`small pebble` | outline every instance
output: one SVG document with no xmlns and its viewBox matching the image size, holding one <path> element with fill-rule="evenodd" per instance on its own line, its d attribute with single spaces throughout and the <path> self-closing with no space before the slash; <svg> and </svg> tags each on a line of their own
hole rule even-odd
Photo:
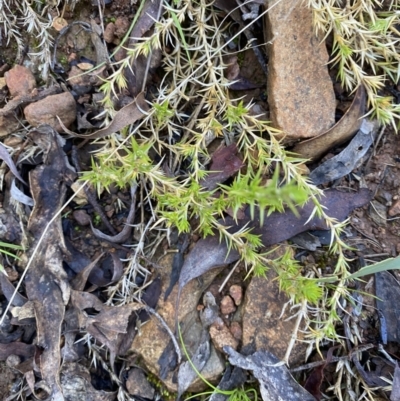
<svg viewBox="0 0 400 401">
<path fill-rule="evenodd" d="M 237 341 L 241 341 L 242 337 L 242 330 L 241 326 L 239 322 L 233 321 L 230 326 L 230 331 L 233 336 Z"/>
<path fill-rule="evenodd" d="M 7 277 L 10 282 L 14 282 L 14 281 L 18 280 L 19 276 L 18 272 L 12 269 L 13 268 L 6 267 L 5 270 Z"/>
<path fill-rule="evenodd" d="M 388 215 L 391 216 L 395 216 L 400 214 L 400 200 L 396 200 L 392 206 L 390 208 L 388 212 Z"/>
<path fill-rule="evenodd" d="M 79 209 L 80 210 L 76 210 L 73 212 L 73 216 L 75 220 L 78 224 L 82 226 L 86 226 L 90 225 L 90 218 L 88 214 L 85 210 Z"/>
<path fill-rule="evenodd" d="M 215 347 L 218 351 L 222 353 L 224 346 L 230 346 L 236 350 L 239 344 L 237 340 L 233 336 L 227 326 L 220 320 L 217 322 L 213 323 L 210 327 L 209 331 L 211 339 Z"/>
<path fill-rule="evenodd" d="M 12 97 L 22 96 L 30 94 L 36 86 L 36 82 L 34 77 L 31 71 L 27 68 L 23 66 L 19 65 L 15 65 L 12 69 L 5 73 L 5 77 L 8 88 Z"/>
<path fill-rule="evenodd" d="M 225 295 L 221 301 L 220 306 L 221 313 L 224 315 L 228 315 L 236 311 L 236 308 L 233 301 L 231 297 L 227 295 L 226 297 Z"/>
<path fill-rule="evenodd" d="M 243 290 L 241 286 L 237 285 L 232 285 L 229 290 L 229 293 L 231 297 L 232 297 L 234 301 L 236 306 L 238 306 L 241 304 L 243 295 Z"/>
</svg>

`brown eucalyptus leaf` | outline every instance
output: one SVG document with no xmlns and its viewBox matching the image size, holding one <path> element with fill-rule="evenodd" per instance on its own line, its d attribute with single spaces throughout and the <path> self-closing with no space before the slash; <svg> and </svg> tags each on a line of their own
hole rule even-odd
<svg viewBox="0 0 400 401">
<path fill-rule="evenodd" d="M 78 310 L 79 318 L 79 326 L 86 329 L 96 340 L 107 346 L 110 351 L 110 359 L 112 366 L 121 346 L 124 341 L 124 336 L 128 334 L 128 328 L 131 315 L 135 312 L 141 310 L 144 306 L 137 303 L 132 303 L 117 307 L 105 305 L 94 295 L 89 293 L 71 290 L 71 304 Z M 98 313 L 94 316 L 88 315 L 84 309 L 94 308 Z"/>
<path fill-rule="evenodd" d="M 209 171 L 208 175 L 202 180 L 200 184 L 205 188 L 209 190 L 213 190 L 217 187 L 219 183 L 222 183 L 239 171 L 243 165 L 242 161 L 238 155 L 238 150 L 236 144 L 232 144 L 230 145 L 219 149 L 215 151 L 212 157 L 212 162 Z"/>
<path fill-rule="evenodd" d="M 328 350 L 327 357 L 323 364 L 314 368 L 310 375 L 308 376 L 306 381 L 304 387 L 308 392 L 314 396 L 317 401 L 321 401 L 320 400 L 322 396 L 321 391 L 321 386 L 323 382 L 324 378 L 324 370 L 327 364 L 328 364 L 332 361 L 333 351 L 339 347 L 338 346 L 332 347 Z"/>
<path fill-rule="evenodd" d="M 143 88 L 145 76 L 150 77 L 146 74 L 148 66 L 150 70 L 158 67 L 161 62 L 161 54 L 159 50 L 155 49 L 150 54 L 151 59 L 149 65 L 148 64 L 148 57 L 141 55 L 135 58 L 129 68 L 126 68 L 124 73 L 127 80 L 129 92 L 131 96 L 136 96 Z M 159 0 L 146 0 L 143 9 L 139 18 L 132 30 L 129 40 L 128 48 L 133 48 L 140 38 L 144 37 L 147 33 L 159 19 L 161 15 L 160 11 L 161 1 Z"/>
<path fill-rule="evenodd" d="M 61 326 L 64 318 L 65 308 L 70 296 L 70 289 L 66 272 L 63 267 L 63 257 L 67 254 L 62 230 L 60 217 L 50 223 L 65 202 L 66 182 L 72 182 L 75 176 L 67 162 L 66 156 L 61 146 L 62 140 L 58 133 L 49 126 L 43 126 L 32 132 L 32 138 L 45 150 L 45 163 L 36 167 L 30 174 L 30 186 L 35 204 L 28 223 L 28 228 L 35 239 L 30 252 L 32 263 L 26 276 L 25 285 L 27 296 L 34 306 L 37 328 L 37 345 L 44 349 L 40 357 L 40 366 L 42 378 L 50 390 L 51 395 L 54 400 L 60 401 L 64 399 L 60 386 L 59 373 L 61 360 L 60 349 Z M 33 256 L 34 249 L 37 245 L 40 240 L 40 251 Z"/>
<path fill-rule="evenodd" d="M 36 348 L 35 345 L 30 345 L 20 342 L 15 342 L 11 343 L 5 344 L 0 344 L 0 358 L 1 362 L 6 360 L 8 356 L 13 355 L 17 355 L 25 358 L 29 358 L 33 356 Z"/>
<path fill-rule="evenodd" d="M 292 151 L 307 159 L 316 160 L 321 157 L 332 148 L 345 142 L 351 138 L 357 131 L 360 127 L 362 122 L 361 117 L 365 114 L 366 98 L 364 87 L 362 85 L 358 88 L 352 103 L 347 111 L 341 119 L 331 128 L 327 131 L 319 135 L 307 140 L 301 142 L 294 147 Z"/>
<path fill-rule="evenodd" d="M 284 364 L 279 364 L 279 359 L 268 351 L 258 351 L 251 355 L 247 356 L 242 355 L 227 345 L 224 350 L 228 355 L 230 364 L 246 370 L 251 370 L 255 378 L 259 381 L 261 396 L 264 401 L 315 401 L 315 398 L 307 391 L 293 378 L 288 369 Z"/>
</svg>

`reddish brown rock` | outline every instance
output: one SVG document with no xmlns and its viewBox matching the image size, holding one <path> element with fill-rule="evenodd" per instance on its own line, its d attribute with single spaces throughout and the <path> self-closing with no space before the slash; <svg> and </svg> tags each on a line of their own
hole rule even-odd
<svg viewBox="0 0 400 401">
<path fill-rule="evenodd" d="M 35 103 L 28 105 L 24 110 L 25 117 L 32 126 L 36 127 L 42 124 L 48 124 L 53 127 L 56 131 L 61 132 L 63 131 L 57 117 L 58 116 L 67 128 L 76 120 L 76 104 L 72 94 L 65 92 L 60 94 L 49 96 L 46 98 Z"/>
<path fill-rule="evenodd" d="M 242 337 L 242 330 L 241 326 L 239 322 L 233 321 L 230 326 L 230 331 L 233 336 L 236 340 L 241 341 Z"/>
<path fill-rule="evenodd" d="M 391 216 L 395 216 L 400 214 L 400 199 L 398 200 L 396 200 L 390 208 L 388 212 L 388 215 Z"/>
<path fill-rule="evenodd" d="M 236 308 L 233 301 L 231 297 L 227 295 L 228 296 L 224 296 L 221 301 L 220 306 L 221 313 L 224 315 L 228 315 L 236 311 Z"/>
<path fill-rule="evenodd" d="M 238 346 L 238 342 L 233 336 L 229 329 L 223 322 L 220 318 L 216 322 L 211 325 L 209 331 L 212 342 L 216 349 L 222 353 L 223 353 L 223 346 L 230 346 L 236 350 Z"/>
<path fill-rule="evenodd" d="M 13 113 L 7 113 L 9 114 L 1 115 L 0 113 L 0 138 L 6 136 L 11 133 L 12 133 L 18 129 L 20 122 L 19 124 L 18 117 Z"/>
<path fill-rule="evenodd" d="M 82 86 L 89 85 L 90 83 L 90 79 L 89 75 L 84 73 L 81 69 L 76 66 L 72 66 L 68 74 L 68 80 L 71 85 L 76 86 Z"/>
<path fill-rule="evenodd" d="M 112 22 L 111 22 L 106 25 L 103 36 L 104 40 L 108 43 L 112 43 L 114 41 L 115 35 L 114 36 L 116 28 L 114 23 Z"/>
<path fill-rule="evenodd" d="M 142 370 L 138 368 L 131 368 L 129 371 L 127 380 L 126 381 L 126 387 L 129 394 L 138 396 L 139 397 L 149 399 L 153 399 L 155 393 L 154 389 L 150 384 Z"/>
<path fill-rule="evenodd" d="M 275 5 L 266 15 L 266 29 L 267 49 L 269 54 L 268 97 L 271 113 L 271 118 L 274 126 L 281 129 L 286 135 L 286 139 L 290 141 L 297 139 L 313 137 L 326 131 L 335 123 L 335 114 L 336 102 L 332 83 L 328 73 L 328 54 L 324 43 L 315 35 L 312 20 L 312 11 L 302 2 L 267 0 L 266 7 Z"/>
<path fill-rule="evenodd" d="M 232 298 L 233 299 L 236 306 L 238 306 L 241 304 L 243 295 L 243 290 L 241 286 L 237 285 L 232 285 L 229 290 L 229 293 Z"/>
<path fill-rule="evenodd" d="M 201 280 L 192 280 L 183 288 L 180 300 L 179 311 L 176 310 L 176 301 L 178 293 L 177 284 L 165 300 L 164 295 L 170 283 L 173 254 L 168 254 L 158 262 L 164 267 L 160 271 L 162 285 L 160 297 L 157 306 L 157 312 L 174 332 L 177 313 L 181 324 L 183 340 L 190 355 L 194 353 L 201 339 L 202 327 L 197 309 L 202 294 L 214 280 L 221 268 L 214 269 L 201 276 Z M 153 317 L 140 328 L 140 335 L 136 335 L 131 347 L 132 352 L 140 356 L 141 360 L 148 370 L 157 376 L 160 371 L 160 362 L 167 346 L 171 340 L 164 327 L 159 323 L 158 319 Z M 201 372 L 203 377 L 212 383 L 217 382 L 225 368 L 224 360 L 214 347 L 211 347 L 211 355 Z M 177 392 L 177 383 L 175 379 L 175 372 L 169 372 L 161 381 L 170 391 Z M 197 378 L 190 386 L 188 391 L 199 392 L 207 388 L 201 379 Z"/>
<path fill-rule="evenodd" d="M 91 220 L 90 217 L 86 211 L 82 209 L 78 209 L 73 212 L 73 216 L 77 223 L 82 226 L 86 226 L 90 225 Z"/>
<path fill-rule="evenodd" d="M 124 17 L 120 16 L 122 17 L 118 17 L 115 22 L 115 29 L 114 33 L 117 38 L 123 38 L 127 32 L 130 26 L 130 22 L 128 18 L 126 17 Z"/>
<path fill-rule="evenodd" d="M 276 274 L 271 270 L 267 272 L 267 277 L 253 277 L 247 289 L 244 297 L 242 326 L 243 330 L 242 343 L 243 347 L 248 346 L 255 350 L 267 350 L 271 352 L 280 359 L 284 358 L 293 333 L 296 322 L 296 318 L 288 320 L 293 313 L 288 306 L 285 310 L 285 312 L 282 316 L 282 310 L 284 306 L 289 300 L 287 296 L 279 288 L 279 283 L 276 279 Z M 304 362 L 304 357 L 307 344 L 303 342 L 298 341 L 295 345 L 291 353 L 290 360 L 290 365 Z M 301 336 L 300 331 L 297 335 Z"/>
<path fill-rule="evenodd" d="M 20 65 L 16 65 L 5 74 L 6 83 L 12 97 L 28 95 L 36 88 L 36 81 L 32 73 L 29 69 L 25 67 Z"/>
</svg>

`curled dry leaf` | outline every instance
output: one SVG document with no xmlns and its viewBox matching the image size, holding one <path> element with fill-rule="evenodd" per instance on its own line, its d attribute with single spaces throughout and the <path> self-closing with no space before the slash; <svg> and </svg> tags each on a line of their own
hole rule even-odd
<svg viewBox="0 0 400 401">
<path fill-rule="evenodd" d="M 361 118 L 365 113 L 366 96 L 364 87 L 360 86 L 357 91 L 351 105 L 343 117 L 331 128 L 325 132 L 308 140 L 302 141 L 294 147 L 292 151 L 307 159 L 316 160 L 323 156 L 330 149 L 347 141 L 355 134 L 360 127 L 362 122 Z"/>
<path fill-rule="evenodd" d="M 364 156 L 373 142 L 379 125 L 377 121 L 371 121 L 363 120 L 360 129 L 356 135 L 342 152 L 323 163 L 313 170 L 309 176 L 310 180 L 316 185 L 332 181 L 341 178 L 350 173 L 356 168 L 358 163 Z"/>
<path fill-rule="evenodd" d="M 161 14 L 161 0 L 154 0 L 152 1 L 146 0 L 143 9 L 139 18 L 135 24 L 130 34 L 128 48 L 133 48 L 140 38 L 144 37 L 147 33 L 159 19 Z M 129 68 L 124 69 L 128 85 L 128 90 L 131 96 L 135 96 L 139 94 L 145 84 L 144 80 L 147 74 L 148 62 L 148 58 L 143 55 L 140 55 L 135 58 Z M 161 53 L 156 49 L 151 52 L 150 57 L 152 57 L 151 64 L 153 64 L 153 68 L 157 68 L 161 63 Z"/>
<path fill-rule="evenodd" d="M 122 243 L 128 240 L 132 231 L 132 225 L 135 217 L 136 207 L 135 209 L 136 202 L 136 198 L 137 184 L 131 184 L 131 204 L 128 216 L 126 222 L 125 226 L 121 232 L 115 235 L 111 236 L 103 233 L 99 230 L 95 228 L 91 222 L 90 223 L 93 234 L 100 239 L 104 239 L 110 242 L 115 243 Z"/>
<path fill-rule="evenodd" d="M 232 176 L 238 172 L 243 165 L 242 159 L 238 156 L 238 150 L 236 144 L 232 144 L 230 145 L 219 149 L 215 151 L 212 157 L 212 163 L 210 167 L 209 172 L 205 178 L 201 181 L 201 185 L 205 188 L 209 190 L 213 190 L 217 187 L 219 183 L 222 183 Z"/>
</svg>

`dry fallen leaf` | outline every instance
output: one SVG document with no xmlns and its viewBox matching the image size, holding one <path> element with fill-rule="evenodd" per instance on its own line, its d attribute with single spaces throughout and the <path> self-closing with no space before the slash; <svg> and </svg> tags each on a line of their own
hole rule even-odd
<svg viewBox="0 0 400 401">
<path fill-rule="evenodd" d="M 334 126 L 324 133 L 307 140 L 301 142 L 294 147 L 292 151 L 307 159 L 316 160 L 321 157 L 333 147 L 342 144 L 351 138 L 357 131 L 360 127 L 362 122 L 361 118 L 365 113 L 366 97 L 364 87 L 360 86 L 357 91 L 351 105 L 343 117 Z"/>
<path fill-rule="evenodd" d="M 315 401 L 315 398 L 298 383 L 292 376 L 286 366 L 279 361 L 273 354 L 267 351 L 258 351 L 251 355 L 245 356 L 235 351 L 230 347 L 224 347 L 224 351 L 228 354 L 230 364 L 244 369 L 253 371 L 254 377 L 259 381 L 261 396 L 264 401 Z"/>
<path fill-rule="evenodd" d="M 3 144 L 0 141 L 0 159 L 2 159 L 7 165 L 16 178 L 17 178 L 23 183 L 27 185 L 26 183 L 20 175 L 15 164 L 11 157 L 9 153 Z"/>
<path fill-rule="evenodd" d="M 161 63 L 161 54 L 159 49 L 154 49 L 149 56 L 151 60 L 150 64 L 154 64 L 148 66 L 148 58 L 143 55 L 136 57 L 130 66 L 130 68 L 126 68 L 124 73 L 128 84 L 128 90 L 131 96 L 136 96 L 142 91 L 145 83 L 144 79 L 149 77 L 147 74 L 147 69 L 157 68 Z M 154 0 L 152 1 L 146 0 L 143 9 L 139 18 L 135 24 L 130 35 L 128 46 L 128 48 L 133 48 L 140 38 L 144 37 L 147 33 L 159 19 L 161 15 L 160 10 L 161 0 Z"/>
<path fill-rule="evenodd" d="M 60 217 L 48 226 L 48 224 L 64 204 L 66 191 L 66 182 L 72 182 L 76 175 L 66 163 L 66 156 L 60 144 L 62 141 L 58 134 L 49 126 L 44 126 L 31 133 L 33 140 L 42 147 L 45 153 L 45 163 L 40 165 L 30 172 L 30 185 L 35 204 L 29 220 L 28 227 L 35 240 L 31 249 L 35 249 L 35 243 L 44 235 L 40 254 L 36 255 L 26 276 L 25 285 L 28 298 L 34 305 L 37 329 L 37 345 L 43 349 L 40 359 L 40 367 L 42 378 L 49 388 L 53 400 L 59 401 L 64 400 L 59 382 L 59 372 L 61 360 L 60 349 L 61 326 L 64 318 L 65 307 L 69 300 L 70 290 L 67 275 L 63 267 L 63 259 L 67 252 L 64 242 Z"/>
<path fill-rule="evenodd" d="M 212 162 L 207 175 L 201 182 L 201 186 L 202 186 L 208 190 L 212 190 L 216 188 L 219 183 L 222 183 L 239 171 L 243 165 L 242 161 L 238 155 L 238 150 L 236 144 L 232 144 L 230 145 L 216 150 L 212 157 Z"/>
<path fill-rule="evenodd" d="M 363 120 L 360 129 L 356 135 L 342 152 L 321 164 L 309 174 L 309 178 L 315 185 L 319 185 L 323 183 L 330 182 L 339 179 L 352 172 L 356 168 L 359 161 L 364 157 L 375 138 L 379 125 L 377 121 L 371 121 Z"/>
</svg>

